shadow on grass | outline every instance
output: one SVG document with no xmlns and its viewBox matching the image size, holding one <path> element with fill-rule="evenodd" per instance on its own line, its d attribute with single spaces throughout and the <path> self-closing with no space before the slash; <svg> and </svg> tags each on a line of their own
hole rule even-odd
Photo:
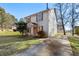
<svg viewBox="0 0 79 59">
<path fill-rule="evenodd" d="M 35 40 L 37 39 L 29 36 L 22 36 L 18 34 L 19 35 L 13 34 L 15 35 L 11 35 L 9 34 L 8 36 L 7 32 L 5 35 L 1 35 L 0 33 L 0 56 L 11 55 L 15 53 L 15 54 L 24 50 L 25 48 L 25 50 L 29 48 L 31 45 L 38 44 L 40 43 L 39 40 Z"/>
<path fill-rule="evenodd" d="M 21 37 L 21 35 L 0 35 L 0 37 Z"/>
<path fill-rule="evenodd" d="M 6 39 L 6 38 L 17 38 L 18 39 L 18 38 L 21 38 L 21 39 L 27 39 L 27 40 L 33 38 L 36 39 L 37 38 L 31 37 L 31 36 L 22 36 L 22 35 L 3 35 L 3 36 L 0 36 L 0 40 L 1 38 L 5 38 Z M 27 39 L 27 38 L 29 38 Z"/>
<path fill-rule="evenodd" d="M 12 42 L 16 42 L 25 41 L 32 40 L 36 40 L 36 38 L 31 37 L 27 36 L 15 35 L 7 35 L 3 36 L 0 36 L 0 44 Z"/>
</svg>

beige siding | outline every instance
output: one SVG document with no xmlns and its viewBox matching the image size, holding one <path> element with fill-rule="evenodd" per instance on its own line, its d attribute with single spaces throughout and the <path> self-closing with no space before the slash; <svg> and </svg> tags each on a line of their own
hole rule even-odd
<svg viewBox="0 0 79 59">
<path fill-rule="evenodd" d="M 39 26 L 43 26 L 43 31 L 49 36 L 55 36 L 53 35 L 57 34 L 57 24 L 55 15 L 54 10 L 55 9 L 49 9 L 51 10 L 43 11 L 42 10 L 43 14 L 43 20 L 41 20 L 37 22 L 36 20 L 36 16 L 38 14 L 40 13 L 36 13 L 36 14 L 35 16 L 35 14 L 30 16 L 31 18 L 31 22 L 39 24 L 37 25 Z M 31 28 L 31 33 L 33 36 L 33 30 Z M 39 15 L 39 17 L 38 20 L 40 17 Z"/>
<path fill-rule="evenodd" d="M 49 13 L 49 24 L 48 28 L 49 26 L 49 31 L 48 35 L 51 36 L 55 36 L 53 35 L 57 34 L 57 24 L 55 15 L 54 10 L 50 10 Z"/>
<path fill-rule="evenodd" d="M 31 16 L 31 22 L 37 23 L 36 22 L 36 15 L 32 15 L 34 16 Z"/>
<path fill-rule="evenodd" d="M 48 12 L 44 12 L 43 15 L 43 21 L 41 22 L 42 24 L 40 25 L 43 25 L 43 29 L 48 35 L 48 23 L 49 21 L 48 16 Z"/>
</svg>

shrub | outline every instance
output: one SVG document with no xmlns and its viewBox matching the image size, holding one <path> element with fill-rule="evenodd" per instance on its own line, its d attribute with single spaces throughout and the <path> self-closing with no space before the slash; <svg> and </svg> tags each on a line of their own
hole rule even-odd
<svg viewBox="0 0 79 59">
<path fill-rule="evenodd" d="M 46 33 L 43 31 L 39 31 L 38 33 L 38 37 L 41 38 L 47 37 Z"/>
<path fill-rule="evenodd" d="M 17 27 L 17 31 L 19 31 L 22 35 L 26 33 L 24 32 L 27 31 L 27 23 L 23 22 L 24 21 L 20 21 L 16 23 Z"/>
<path fill-rule="evenodd" d="M 75 34 L 79 35 L 79 28 L 75 28 Z"/>
<path fill-rule="evenodd" d="M 12 30 L 15 32 L 18 30 L 14 29 Z"/>
</svg>

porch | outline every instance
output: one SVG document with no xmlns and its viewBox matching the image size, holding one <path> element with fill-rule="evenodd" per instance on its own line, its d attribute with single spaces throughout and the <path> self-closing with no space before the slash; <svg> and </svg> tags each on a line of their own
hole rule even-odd
<svg viewBox="0 0 79 59">
<path fill-rule="evenodd" d="M 28 35 L 36 37 L 37 35 L 38 37 L 38 32 L 40 31 L 44 31 L 43 28 L 43 26 L 39 26 L 38 24 L 34 23 L 30 23 L 29 27 L 28 30 L 29 28 Z"/>
</svg>

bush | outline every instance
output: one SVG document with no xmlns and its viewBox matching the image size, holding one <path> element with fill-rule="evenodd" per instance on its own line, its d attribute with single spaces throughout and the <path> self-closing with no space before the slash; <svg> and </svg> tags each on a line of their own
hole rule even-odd
<svg viewBox="0 0 79 59">
<path fill-rule="evenodd" d="M 75 28 L 75 34 L 79 35 L 79 28 Z"/>
<path fill-rule="evenodd" d="M 47 37 L 46 33 L 43 31 L 39 31 L 38 33 L 38 37 L 41 38 Z"/>
<path fill-rule="evenodd" d="M 20 21 L 16 23 L 17 27 L 17 31 L 19 31 L 22 35 L 26 33 L 24 32 L 27 31 L 27 23 L 23 22 L 24 21 Z"/>
<path fill-rule="evenodd" d="M 18 30 L 14 29 L 12 30 L 15 32 Z"/>
</svg>

